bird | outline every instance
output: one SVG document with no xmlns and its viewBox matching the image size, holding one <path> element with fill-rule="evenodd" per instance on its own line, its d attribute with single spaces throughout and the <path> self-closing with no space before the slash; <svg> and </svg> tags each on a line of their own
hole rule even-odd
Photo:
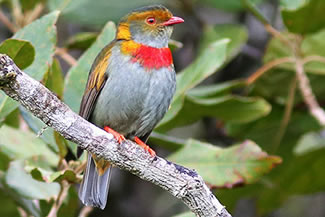
<svg viewBox="0 0 325 217">
<path fill-rule="evenodd" d="M 99 52 L 90 70 L 86 87 L 81 102 L 79 115 L 90 122 L 112 134 L 118 143 L 122 143 L 125 139 L 129 139 L 137 143 L 153 156 L 157 154 L 145 143 L 152 131 L 168 110 L 176 88 L 176 75 L 171 52 L 167 45 L 173 30 L 173 25 L 185 22 L 182 18 L 173 15 L 164 5 L 150 5 L 133 10 L 119 20 L 115 38 Z M 79 190 L 79 198 L 84 205 L 104 209 L 106 206 L 112 165 L 107 161 L 88 153 L 87 164 Z M 78 147 L 77 156 L 81 156 L 83 150 Z"/>
</svg>

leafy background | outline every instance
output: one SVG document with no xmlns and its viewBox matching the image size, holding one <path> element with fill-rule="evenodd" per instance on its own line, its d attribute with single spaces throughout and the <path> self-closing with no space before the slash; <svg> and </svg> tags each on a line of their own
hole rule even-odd
<svg viewBox="0 0 325 217">
<path fill-rule="evenodd" d="M 320 107 L 324 107 L 325 41 L 324 16 L 325 4 L 324 0 L 201 0 L 136 0 L 132 1 L 118 0 L 97 0 L 95 5 L 92 0 L 0 0 L 0 52 L 10 55 L 20 68 L 52 90 L 55 94 L 77 112 L 90 67 L 99 50 L 114 38 L 117 20 L 132 9 L 140 6 L 159 3 L 168 6 L 174 13 L 184 18 L 186 22 L 176 27 L 170 44 L 177 72 L 177 90 L 170 109 L 150 137 L 149 144 L 162 156 L 199 172 L 219 199 L 234 216 L 315 217 L 325 216 L 324 202 L 325 178 L 322 172 L 325 166 L 325 138 L 323 128 L 324 124 L 312 116 L 299 87 L 300 81 L 297 77 L 295 65 L 297 61 L 304 61 L 304 69 Z M 113 173 L 107 206 L 104 211 L 83 207 L 78 199 L 77 190 L 81 178 L 84 159 L 76 160 L 74 155 L 76 146 L 42 123 L 21 106 L 0 91 L 0 201 L 1 205 L 0 216 L 57 216 L 61 217 L 82 216 L 142 216 L 163 217 L 171 216 L 186 217 L 193 216 L 181 202 L 157 187 L 115 168 Z"/>
</svg>

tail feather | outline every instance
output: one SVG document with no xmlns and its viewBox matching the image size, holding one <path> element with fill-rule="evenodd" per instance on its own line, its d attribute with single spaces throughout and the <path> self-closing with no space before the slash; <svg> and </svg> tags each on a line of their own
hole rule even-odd
<svg viewBox="0 0 325 217">
<path fill-rule="evenodd" d="M 102 209 L 104 209 L 106 205 L 107 200 L 107 196 L 109 188 L 110 177 L 111 171 L 111 167 L 109 167 L 101 176 L 97 171 L 95 163 L 90 154 L 88 154 L 87 165 L 82 182 L 79 189 L 79 197 L 83 204 L 87 206 L 91 206 L 98 207 Z"/>
</svg>

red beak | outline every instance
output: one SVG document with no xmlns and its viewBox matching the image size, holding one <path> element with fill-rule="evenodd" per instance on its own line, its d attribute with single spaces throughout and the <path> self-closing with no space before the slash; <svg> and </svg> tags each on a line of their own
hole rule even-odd
<svg viewBox="0 0 325 217">
<path fill-rule="evenodd" d="M 168 20 L 163 23 L 163 25 L 167 26 L 176 24 L 183 23 L 184 21 L 183 19 L 179 17 L 174 16 L 172 17 Z"/>
</svg>

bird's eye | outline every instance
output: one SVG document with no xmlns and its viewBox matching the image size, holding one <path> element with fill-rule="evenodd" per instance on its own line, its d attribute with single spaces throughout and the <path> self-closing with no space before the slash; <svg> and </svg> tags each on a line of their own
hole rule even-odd
<svg viewBox="0 0 325 217">
<path fill-rule="evenodd" d="M 150 17 L 146 19 L 146 22 L 151 25 L 155 24 L 156 23 L 156 19 L 154 17 Z"/>
</svg>

